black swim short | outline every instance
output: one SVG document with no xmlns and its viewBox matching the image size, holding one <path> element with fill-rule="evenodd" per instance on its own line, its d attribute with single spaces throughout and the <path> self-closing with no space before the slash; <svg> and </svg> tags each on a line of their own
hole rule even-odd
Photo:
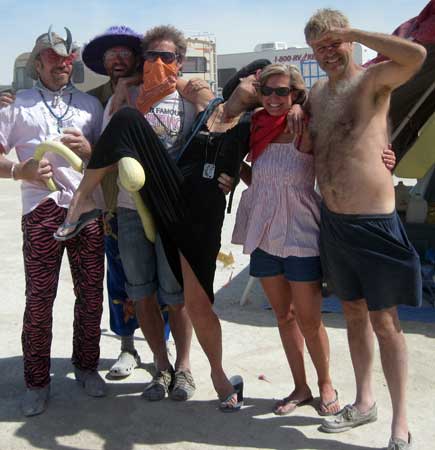
<svg viewBox="0 0 435 450">
<path fill-rule="evenodd" d="M 421 272 L 419 256 L 408 239 L 400 219 L 395 211 L 391 214 L 373 215 L 354 215 L 333 213 L 322 204 L 321 213 L 320 238 L 320 252 L 323 272 L 329 288 L 342 300 L 349 301 L 365 298 L 370 311 L 381 310 L 402 304 L 414 306 L 421 306 L 422 288 Z"/>
</svg>

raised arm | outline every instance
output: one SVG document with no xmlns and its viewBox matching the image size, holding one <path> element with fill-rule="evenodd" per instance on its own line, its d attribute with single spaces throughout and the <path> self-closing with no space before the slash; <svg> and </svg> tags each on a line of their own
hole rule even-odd
<svg viewBox="0 0 435 450">
<path fill-rule="evenodd" d="M 357 42 L 366 46 L 390 59 L 388 61 L 382 62 L 369 68 L 370 73 L 373 78 L 375 91 L 379 91 L 386 88 L 392 90 L 403 84 L 411 78 L 421 67 L 426 57 L 426 51 L 423 46 L 411 41 L 396 36 L 364 31 L 356 29 L 342 28 L 334 28 L 323 36 L 318 40 L 311 44 L 318 46 L 323 44 L 328 45 L 343 42 Z"/>
<path fill-rule="evenodd" d="M 210 89 L 209 85 L 206 81 L 199 79 L 192 79 L 188 81 L 180 78 L 177 81 L 177 89 L 182 97 L 184 98 L 194 105 L 197 113 L 198 113 L 204 110 L 212 99 L 215 97 Z"/>
</svg>

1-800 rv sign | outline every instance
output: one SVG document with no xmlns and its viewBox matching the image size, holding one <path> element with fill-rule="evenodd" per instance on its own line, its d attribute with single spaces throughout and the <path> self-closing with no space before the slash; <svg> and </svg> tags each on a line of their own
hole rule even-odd
<svg viewBox="0 0 435 450">
<path fill-rule="evenodd" d="M 302 53 L 304 54 L 280 55 L 281 56 L 276 55 L 274 58 L 273 63 L 290 63 L 301 62 L 311 60 L 315 60 L 314 55 L 313 53 Z"/>
</svg>

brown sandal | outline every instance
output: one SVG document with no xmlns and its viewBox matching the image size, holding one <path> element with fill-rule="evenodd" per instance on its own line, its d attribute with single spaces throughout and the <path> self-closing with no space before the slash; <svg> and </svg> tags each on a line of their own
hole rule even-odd
<svg viewBox="0 0 435 450">
<path fill-rule="evenodd" d="M 334 403 L 338 403 L 338 392 L 335 388 L 335 398 L 329 402 L 325 403 L 321 400 L 320 401 L 319 406 L 317 410 L 318 415 L 323 417 L 328 416 L 332 416 L 336 414 L 340 411 L 340 407 L 337 412 L 333 413 L 328 411 L 328 410 Z"/>
</svg>

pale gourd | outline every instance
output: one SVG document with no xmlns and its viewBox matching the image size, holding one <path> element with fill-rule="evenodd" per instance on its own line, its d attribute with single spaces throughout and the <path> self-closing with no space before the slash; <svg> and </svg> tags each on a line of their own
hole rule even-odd
<svg viewBox="0 0 435 450">
<path fill-rule="evenodd" d="M 152 216 L 148 209 L 145 205 L 138 191 L 144 186 L 146 177 L 142 166 L 136 159 L 129 157 L 122 157 L 118 163 L 118 173 L 120 182 L 124 189 L 131 193 L 144 229 L 145 234 L 148 240 L 154 243 L 156 238 L 156 227 Z"/>
<path fill-rule="evenodd" d="M 45 152 L 49 152 L 57 154 L 69 162 L 73 169 L 81 173 L 83 169 L 83 163 L 81 159 L 72 151 L 70 149 L 60 142 L 52 141 L 45 141 L 37 146 L 34 153 L 33 157 L 36 161 L 40 161 L 44 156 Z M 58 190 L 53 180 L 53 179 L 49 178 L 46 182 L 47 187 L 52 191 Z"/>
</svg>

